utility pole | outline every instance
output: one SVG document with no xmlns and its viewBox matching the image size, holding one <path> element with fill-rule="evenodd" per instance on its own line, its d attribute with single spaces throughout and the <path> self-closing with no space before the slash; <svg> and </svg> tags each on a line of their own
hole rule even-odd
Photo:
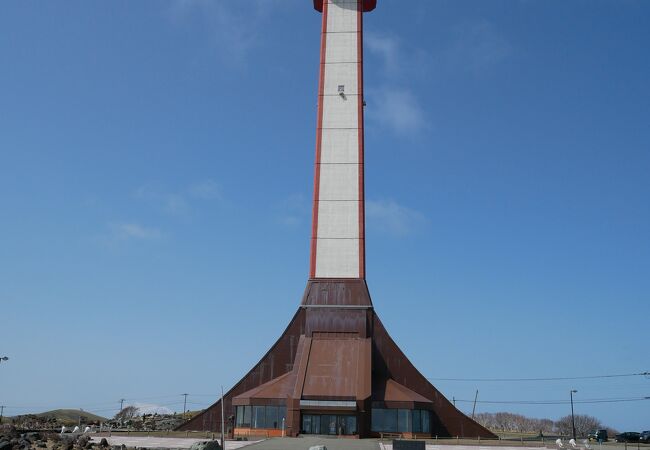
<svg viewBox="0 0 650 450">
<path fill-rule="evenodd" d="M 184 396 L 184 408 L 183 417 L 185 420 L 186 416 L 186 408 L 187 398 L 188 394 L 187 393 L 183 394 L 180 394 Z"/>
<path fill-rule="evenodd" d="M 0 424 L 2 424 L 4 408 L 6 407 L 4 405 L 0 405 Z"/>
<path fill-rule="evenodd" d="M 472 419 L 474 419 L 475 413 L 476 405 L 478 394 L 479 392 L 477 388 L 476 392 L 473 406 L 472 415 Z"/>
<path fill-rule="evenodd" d="M 225 450 L 224 423 L 225 425 L 224 410 L 224 401 L 223 386 L 221 386 L 221 448 Z"/>
<path fill-rule="evenodd" d="M 570 391 L 571 403 L 571 408 L 572 426 L 573 438 L 575 442 L 576 437 L 576 433 L 574 415 L 573 396 L 573 394 L 579 392 L 576 390 L 572 390 Z"/>
</svg>

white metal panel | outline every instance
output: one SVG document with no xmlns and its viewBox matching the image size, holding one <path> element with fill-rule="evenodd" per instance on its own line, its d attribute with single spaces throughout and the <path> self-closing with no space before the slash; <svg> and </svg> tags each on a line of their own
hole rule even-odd
<svg viewBox="0 0 650 450">
<path fill-rule="evenodd" d="M 326 33 L 326 57 L 325 59 L 326 63 L 357 62 L 359 61 L 357 42 L 358 37 L 356 33 L 338 32 L 340 33 Z"/>
<path fill-rule="evenodd" d="M 324 95 L 339 95 L 338 87 L 341 85 L 344 86 L 344 93 L 347 95 L 355 95 L 359 93 L 358 84 L 358 67 L 357 63 L 340 63 L 336 64 L 325 64 L 324 85 Z"/>
<path fill-rule="evenodd" d="M 359 200 L 359 164 L 320 164 L 320 173 L 319 200 Z"/>
<path fill-rule="evenodd" d="M 358 5 L 357 1 L 340 1 L 332 2 L 328 5 L 328 15 L 327 32 L 358 32 Z"/>
<path fill-rule="evenodd" d="M 315 276 L 318 278 L 357 278 L 360 276 L 359 271 L 359 239 L 317 239 L 316 262 L 316 271 Z"/>
<path fill-rule="evenodd" d="M 321 163 L 358 163 L 359 149 L 359 129 L 322 129 L 321 152 Z"/>
<path fill-rule="evenodd" d="M 317 238 L 359 238 L 359 201 L 319 201 Z"/>
<path fill-rule="evenodd" d="M 336 96 L 322 96 L 323 107 L 322 128 L 358 128 L 358 113 L 359 103 L 358 95 L 346 95 L 346 97 Z"/>
</svg>

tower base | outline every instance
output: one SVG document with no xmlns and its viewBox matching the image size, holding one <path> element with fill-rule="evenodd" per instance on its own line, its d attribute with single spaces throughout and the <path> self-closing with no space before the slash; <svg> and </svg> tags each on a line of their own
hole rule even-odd
<svg viewBox="0 0 650 450">
<path fill-rule="evenodd" d="M 301 434 L 326 434 L 355 437 L 373 437 L 388 433 L 411 437 L 468 437 L 496 438 L 494 434 L 456 409 L 411 363 L 389 335 L 374 310 L 365 280 L 359 279 L 313 279 L 308 282 L 300 307 L 282 335 L 263 357 L 224 397 L 226 431 L 231 435 L 294 436 Z M 221 400 L 177 429 L 185 431 L 221 431 Z"/>
</svg>

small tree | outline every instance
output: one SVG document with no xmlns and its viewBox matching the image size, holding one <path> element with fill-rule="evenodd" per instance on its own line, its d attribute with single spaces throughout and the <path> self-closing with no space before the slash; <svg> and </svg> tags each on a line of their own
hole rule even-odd
<svg viewBox="0 0 650 450">
<path fill-rule="evenodd" d="M 114 416 L 114 419 L 119 421 L 121 423 L 123 422 L 131 419 L 137 415 L 138 409 L 137 407 L 131 405 L 124 408 L 120 411 Z"/>
<path fill-rule="evenodd" d="M 574 415 L 576 435 L 578 437 L 586 437 L 590 432 L 602 428 L 601 422 L 595 417 L 587 415 Z M 572 436 L 573 432 L 572 423 L 572 415 L 568 415 L 561 418 L 555 423 L 557 431 L 562 435 L 568 436 Z"/>
</svg>

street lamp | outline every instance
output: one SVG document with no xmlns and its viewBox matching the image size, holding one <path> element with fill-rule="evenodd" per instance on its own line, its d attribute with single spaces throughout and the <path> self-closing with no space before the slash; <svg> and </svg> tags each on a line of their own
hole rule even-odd
<svg viewBox="0 0 650 450">
<path fill-rule="evenodd" d="M 573 394 L 579 392 L 576 390 L 572 390 L 570 391 L 571 405 L 571 412 L 572 424 L 573 438 L 575 442 L 576 436 L 575 422 L 574 415 L 573 398 Z"/>
</svg>

